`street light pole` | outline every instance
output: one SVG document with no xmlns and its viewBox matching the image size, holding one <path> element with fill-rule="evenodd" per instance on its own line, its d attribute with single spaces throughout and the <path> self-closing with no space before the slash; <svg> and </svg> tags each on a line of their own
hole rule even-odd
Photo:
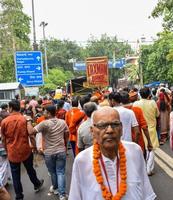
<svg viewBox="0 0 173 200">
<path fill-rule="evenodd" d="M 47 23 L 43 21 L 42 21 L 40 25 L 41 26 L 43 26 L 43 34 L 44 46 L 44 50 L 45 64 L 46 75 L 48 78 L 48 70 L 47 57 L 47 49 L 46 40 L 45 31 L 45 27 L 49 24 Z"/>
<path fill-rule="evenodd" d="M 143 77 L 143 64 L 145 64 L 141 61 L 139 61 L 139 73 L 140 81 L 140 85 L 142 88 L 144 84 Z M 146 40 L 145 36 L 142 36 L 140 41 L 139 44 L 139 57 L 141 57 L 141 48 L 142 44 L 146 42 Z"/>
<path fill-rule="evenodd" d="M 32 14 L 33 28 L 33 50 L 36 51 L 38 50 L 38 46 L 36 40 L 36 35 L 35 22 L 35 17 L 34 4 L 34 0 L 32 0 Z"/>
</svg>

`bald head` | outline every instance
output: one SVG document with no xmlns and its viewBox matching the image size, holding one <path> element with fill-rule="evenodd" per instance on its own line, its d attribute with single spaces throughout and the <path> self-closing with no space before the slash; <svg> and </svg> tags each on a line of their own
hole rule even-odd
<svg viewBox="0 0 173 200">
<path fill-rule="evenodd" d="M 122 133 L 122 125 L 120 121 L 119 113 L 114 109 L 112 107 L 108 107 L 106 106 L 101 108 L 96 111 L 94 111 L 92 118 L 92 122 L 91 131 L 93 135 L 94 141 L 96 141 L 100 146 L 101 151 L 103 154 L 111 159 L 114 159 L 117 154 L 118 148 L 118 144 L 119 144 Z"/>
<path fill-rule="evenodd" d="M 120 119 L 118 111 L 117 112 L 114 108 L 107 106 L 103 106 L 105 107 L 102 107 L 99 109 L 93 112 L 92 118 L 92 122 L 95 123 L 99 122 L 97 121 L 102 121 L 106 120 L 111 116 L 114 120 L 118 120 L 119 121 Z"/>
</svg>

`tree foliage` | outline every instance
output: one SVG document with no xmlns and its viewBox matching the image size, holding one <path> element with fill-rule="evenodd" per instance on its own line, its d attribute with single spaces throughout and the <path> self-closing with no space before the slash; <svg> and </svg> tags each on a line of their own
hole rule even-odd
<svg viewBox="0 0 173 200">
<path fill-rule="evenodd" d="M 42 94 L 45 94 L 52 90 L 55 90 L 57 87 L 58 86 L 64 87 L 67 80 L 72 79 L 74 77 L 72 73 L 69 71 L 65 71 L 61 68 L 57 69 L 58 68 L 54 68 L 49 70 L 49 74 L 47 78 L 46 76 L 44 80 L 45 82 L 44 86 L 42 86 L 40 91 L 41 91 Z"/>
<path fill-rule="evenodd" d="M 96 37 L 92 37 L 87 41 L 87 45 L 85 51 L 86 51 L 85 56 L 88 57 L 105 56 L 109 57 L 107 58 L 112 60 L 115 55 L 115 58 L 122 58 L 126 56 L 126 54 L 128 54 L 132 53 L 132 50 L 129 44 L 123 42 L 119 42 L 116 36 L 115 37 L 111 37 L 105 34 L 103 34 L 100 39 L 94 38 Z"/>
<path fill-rule="evenodd" d="M 72 72 L 72 63 L 69 62 L 69 60 L 73 58 L 74 59 L 80 60 L 84 58 L 81 57 L 81 49 L 75 42 L 67 40 L 60 40 L 52 38 L 51 39 L 46 41 L 47 49 L 48 65 L 50 69 L 55 68 L 58 66 L 60 66 L 65 70 L 71 70 Z M 43 52 L 44 45 L 43 41 L 41 41 L 40 47 L 41 45 L 41 49 Z"/>
<path fill-rule="evenodd" d="M 152 16 L 155 18 L 162 16 L 163 18 L 163 26 L 166 30 L 169 29 L 167 30 L 172 30 L 173 26 L 173 0 L 159 0 L 156 6 L 152 12 Z"/>
<path fill-rule="evenodd" d="M 25 14 L 22 12 L 23 7 L 20 1 L 21 0 L 0 0 L 0 4 L 2 11 L 0 14 L 0 73 L 1 71 L 0 78 L 0 82 L 14 81 L 15 79 L 14 55 L 14 54 L 16 50 L 28 50 L 30 45 L 30 41 L 28 35 L 30 32 L 30 18 Z"/>
<path fill-rule="evenodd" d="M 155 41 L 153 45 L 145 46 L 142 47 L 141 52 L 140 63 L 142 64 L 144 77 L 144 82 L 147 83 L 153 81 L 160 81 L 165 80 L 163 81 L 173 82 L 173 33 L 169 32 L 163 32 L 162 34 L 161 32 L 159 39 Z"/>
</svg>

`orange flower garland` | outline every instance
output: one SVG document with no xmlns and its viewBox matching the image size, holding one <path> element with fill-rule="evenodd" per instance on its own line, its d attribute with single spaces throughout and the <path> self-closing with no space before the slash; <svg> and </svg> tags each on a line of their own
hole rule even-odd
<svg viewBox="0 0 173 200">
<path fill-rule="evenodd" d="M 121 142 L 120 141 L 118 149 L 120 157 L 120 176 L 121 178 L 119 191 L 113 196 L 111 193 L 104 184 L 104 179 L 103 179 L 100 165 L 99 160 L 101 156 L 100 147 L 98 143 L 95 143 L 93 147 L 93 171 L 96 177 L 98 184 L 100 184 L 100 187 L 102 191 L 102 195 L 105 200 L 119 200 L 125 195 L 127 188 L 126 180 L 127 178 L 126 162 L 125 149 Z"/>
</svg>

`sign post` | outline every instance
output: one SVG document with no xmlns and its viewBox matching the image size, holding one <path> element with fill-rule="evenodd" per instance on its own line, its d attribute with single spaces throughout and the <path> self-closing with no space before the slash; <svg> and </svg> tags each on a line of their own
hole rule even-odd
<svg viewBox="0 0 173 200">
<path fill-rule="evenodd" d="M 40 86 L 44 84 L 43 75 L 43 70 L 42 57 L 42 53 L 39 51 L 17 51 L 15 54 L 15 58 L 16 76 L 16 80 L 22 84 L 24 86 Z"/>
<path fill-rule="evenodd" d="M 87 70 L 86 68 L 87 74 L 87 81 L 90 87 L 91 86 L 100 87 L 104 87 L 109 85 L 108 68 L 108 58 L 104 56 L 105 57 L 92 57 L 87 59 L 86 62 Z"/>
</svg>

